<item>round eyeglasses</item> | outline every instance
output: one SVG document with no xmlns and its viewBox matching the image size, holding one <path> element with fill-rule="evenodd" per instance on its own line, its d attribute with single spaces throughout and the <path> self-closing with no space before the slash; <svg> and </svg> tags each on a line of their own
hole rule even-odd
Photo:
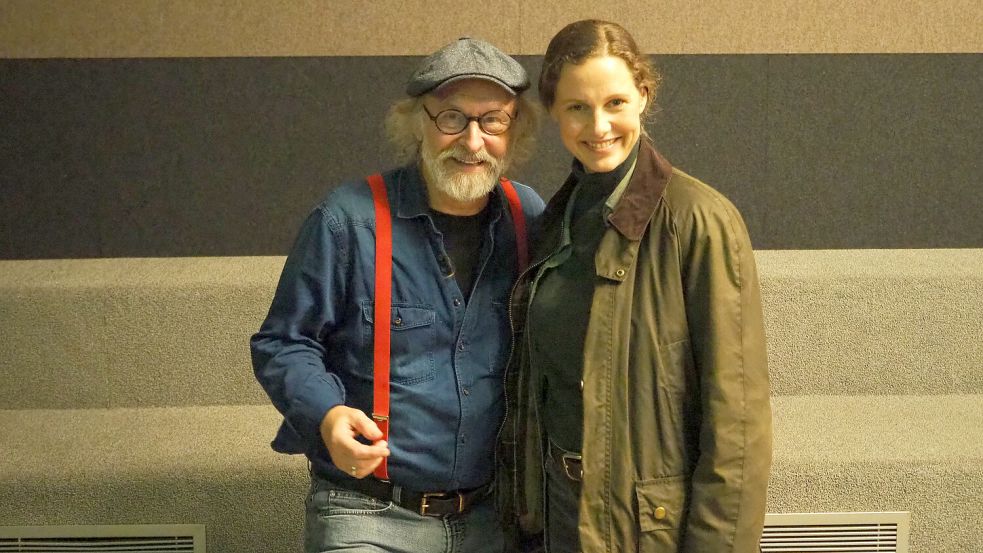
<svg viewBox="0 0 983 553">
<path fill-rule="evenodd" d="M 498 135 L 508 131 L 514 117 L 502 110 L 492 110 L 478 116 L 468 116 L 456 109 L 448 109 L 439 112 L 435 115 L 431 114 L 424 104 L 423 109 L 441 133 L 449 135 L 454 135 L 463 132 L 472 121 L 476 121 L 483 132 L 489 135 Z"/>
</svg>

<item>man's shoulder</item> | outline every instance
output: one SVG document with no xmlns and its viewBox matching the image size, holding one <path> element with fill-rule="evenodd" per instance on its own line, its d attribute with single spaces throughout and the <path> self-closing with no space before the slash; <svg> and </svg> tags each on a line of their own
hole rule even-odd
<svg viewBox="0 0 983 553">
<path fill-rule="evenodd" d="M 528 216 L 537 216 L 542 213 L 545 207 L 545 203 L 539 194 L 530 186 L 515 180 L 510 179 L 518 195 L 523 208 L 523 212 Z"/>
<path fill-rule="evenodd" d="M 329 191 L 314 208 L 336 221 L 359 221 L 367 218 L 374 219 L 374 207 L 372 193 L 367 181 L 368 176 L 362 178 L 346 180 Z M 381 173 L 387 184 L 399 178 L 399 174 L 404 168 L 391 169 Z"/>
</svg>

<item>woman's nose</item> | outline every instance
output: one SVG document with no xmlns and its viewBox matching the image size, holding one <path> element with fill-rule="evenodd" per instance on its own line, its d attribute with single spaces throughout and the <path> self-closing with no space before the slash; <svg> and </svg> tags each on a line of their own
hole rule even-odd
<svg viewBox="0 0 983 553">
<path fill-rule="evenodd" d="M 608 115 L 603 112 L 595 112 L 593 116 L 593 123 L 592 128 L 595 136 L 603 136 L 607 134 L 611 128 L 610 121 Z"/>
</svg>

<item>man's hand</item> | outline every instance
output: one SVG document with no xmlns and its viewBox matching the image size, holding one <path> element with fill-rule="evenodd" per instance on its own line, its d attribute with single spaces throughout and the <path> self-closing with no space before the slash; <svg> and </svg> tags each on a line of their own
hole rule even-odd
<svg viewBox="0 0 983 553">
<path fill-rule="evenodd" d="M 320 433 L 335 466 L 343 472 L 356 478 L 362 478 L 372 473 L 375 469 L 390 453 L 387 443 L 381 439 L 383 434 L 376 424 L 362 411 L 339 404 L 328 411 L 320 425 Z M 356 440 L 356 436 L 362 436 L 371 441 L 372 445 L 366 445 Z"/>
</svg>

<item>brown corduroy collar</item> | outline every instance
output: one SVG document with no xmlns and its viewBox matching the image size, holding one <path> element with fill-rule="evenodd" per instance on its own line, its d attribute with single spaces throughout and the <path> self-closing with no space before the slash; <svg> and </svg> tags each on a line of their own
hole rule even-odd
<svg viewBox="0 0 983 553">
<path fill-rule="evenodd" d="M 672 172 L 672 165 L 655 150 L 649 139 L 642 138 L 635 168 L 630 180 L 615 208 L 607 218 L 608 223 L 628 239 L 636 241 L 640 240 L 664 193 Z M 566 204 L 577 184 L 577 179 L 571 174 L 550 200 L 542 218 L 547 227 L 557 217 L 562 218 Z"/>
<path fill-rule="evenodd" d="M 628 185 L 614 209 L 608 218 L 608 222 L 624 236 L 631 240 L 637 241 L 641 239 L 664 193 L 672 172 L 672 165 L 656 151 L 650 141 L 642 137 L 635 169 Z"/>
</svg>

